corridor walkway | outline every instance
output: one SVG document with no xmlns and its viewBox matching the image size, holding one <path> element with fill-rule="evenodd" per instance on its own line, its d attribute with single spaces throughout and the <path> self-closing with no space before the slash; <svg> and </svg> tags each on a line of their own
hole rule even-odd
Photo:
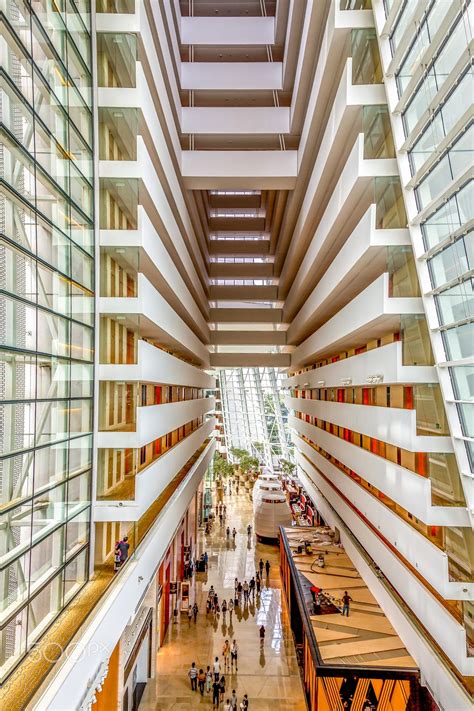
<svg viewBox="0 0 474 711">
<path fill-rule="evenodd" d="M 200 552 L 206 549 L 209 555 L 209 568 L 207 576 L 199 575 L 195 584 L 197 602 L 200 610 L 196 626 L 182 615 L 178 625 L 170 624 L 165 641 L 157 656 L 157 678 L 149 681 L 140 705 L 140 711 L 186 711 L 199 708 L 212 708 L 212 698 L 191 691 L 187 673 L 192 661 L 204 669 L 218 656 L 223 667 L 222 648 L 225 639 L 236 639 L 239 647 L 238 673 L 226 674 L 226 698 L 235 687 L 239 702 L 245 692 L 249 695 L 249 711 L 302 711 L 306 709 L 291 633 L 281 599 L 278 547 L 257 543 L 254 534 L 248 542 L 246 531 L 247 523 L 252 522 L 252 504 L 247 493 L 226 497 L 227 517 L 225 525 L 221 528 L 217 522 L 211 535 L 206 537 L 201 531 L 198 543 Z M 206 616 L 205 607 L 209 587 L 213 585 L 219 596 L 219 601 L 233 597 L 235 577 L 249 580 L 254 574 L 260 558 L 271 563 L 270 577 L 259 598 L 240 613 L 234 613 L 230 622 L 228 612 L 224 623 L 221 612 L 219 621 L 214 621 L 213 615 Z M 235 546 L 226 540 L 226 524 L 237 529 Z M 260 649 L 258 629 L 263 624 L 266 629 L 264 648 Z"/>
</svg>

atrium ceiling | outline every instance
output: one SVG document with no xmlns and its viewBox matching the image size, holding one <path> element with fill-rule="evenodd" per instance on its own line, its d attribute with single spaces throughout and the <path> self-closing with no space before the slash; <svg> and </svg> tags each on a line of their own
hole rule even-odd
<svg viewBox="0 0 474 711">
<path fill-rule="evenodd" d="M 327 110 L 338 84 L 326 72 L 315 96 L 311 91 L 330 3 L 313 3 L 309 11 L 305 3 L 251 1 L 245 2 L 211 2 L 195 0 L 161 4 L 150 11 L 165 25 L 170 47 L 163 49 L 161 61 L 172 67 L 167 88 L 181 145 L 181 172 L 199 250 L 192 258 L 209 302 L 201 307 L 208 324 L 212 366 L 290 366 L 290 353 L 298 343 L 286 339 L 290 320 L 285 313 L 285 300 L 319 214 L 316 203 L 309 206 L 308 218 L 301 229 L 299 218 L 318 147 L 324 133 Z M 333 53 L 334 75 L 339 75 L 346 56 Z M 340 146 L 351 143 L 357 131 L 356 121 Z M 350 36 L 349 29 L 336 33 L 342 47 Z M 329 177 L 320 182 L 320 190 L 329 191 L 333 186 Z M 300 302 L 294 304 L 290 318 L 303 302 L 304 293 Z"/>
</svg>

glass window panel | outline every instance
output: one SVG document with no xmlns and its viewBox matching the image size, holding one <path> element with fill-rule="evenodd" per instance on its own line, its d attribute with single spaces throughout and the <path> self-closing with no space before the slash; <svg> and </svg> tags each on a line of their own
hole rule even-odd
<svg viewBox="0 0 474 711">
<path fill-rule="evenodd" d="M 70 417 L 69 427 L 71 435 L 84 433 L 88 433 L 92 431 L 92 400 L 71 400 L 70 403 L 69 417 Z"/>
<path fill-rule="evenodd" d="M 27 615 L 27 609 L 20 610 L 15 617 L 10 620 L 6 626 L 0 629 L 0 679 L 4 679 L 25 653 L 26 649 Z"/>
<path fill-rule="evenodd" d="M 11 614 L 13 610 L 26 600 L 28 595 L 29 565 L 29 554 L 24 554 L 4 568 L 0 569 L 0 584 L 2 592 L 0 599 L 0 620 Z"/>
<path fill-rule="evenodd" d="M 394 52 L 403 36 L 404 33 L 408 26 L 416 8 L 416 3 L 413 3 L 408 0 L 405 0 L 403 8 L 396 23 L 395 27 L 390 39 L 393 53 Z"/>
<path fill-rule="evenodd" d="M 92 464 L 92 436 L 87 436 L 85 437 L 75 438 L 69 441 L 69 472 L 70 476 L 85 470 L 91 468 Z"/>
<path fill-rule="evenodd" d="M 52 357 L 47 358 L 43 356 L 38 356 L 37 365 L 37 398 L 45 399 L 60 398 L 65 398 L 69 396 L 70 378 L 70 362 Z"/>
<path fill-rule="evenodd" d="M 3 160 L 3 173 L 2 177 L 17 194 L 33 206 L 35 202 L 36 189 L 35 172 L 34 165 L 31 157 L 22 150 L 8 135 L 4 134 L 2 138 Z"/>
<path fill-rule="evenodd" d="M 58 401 L 38 401 L 36 405 L 36 430 L 35 445 L 41 445 L 67 438 L 69 431 L 69 424 L 68 419 L 69 409 L 67 400 L 62 400 Z"/>
<path fill-rule="evenodd" d="M 39 352 L 53 354 L 51 355 L 65 356 L 69 356 L 69 323 L 66 319 L 48 312 L 38 309 L 37 316 L 37 325 L 38 331 L 37 348 Z"/>
<path fill-rule="evenodd" d="M 381 84 L 383 80 L 381 63 L 375 30 L 365 29 L 360 29 L 352 30 L 351 42 L 352 42 L 351 54 L 352 60 L 352 84 Z"/>
<path fill-rule="evenodd" d="M 455 279 L 460 277 L 468 271 L 474 268 L 474 237 L 473 233 L 469 233 L 464 237 L 460 238 L 437 254 L 428 262 L 430 270 L 431 278 L 433 287 L 438 287 Z"/>
<path fill-rule="evenodd" d="M 35 458 L 35 473 L 34 486 L 35 494 L 47 487 L 65 480 L 68 474 L 68 442 L 66 441 L 37 449 L 34 454 Z"/>
<path fill-rule="evenodd" d="M 93 358 L 93 333 L 92 329 L 74 322 L 71 322 L 71 345 L 70 354 L 72 358 L 79 360 L 84 360 L 92 362 Z"/>
<path fill-rule="evenodd" d="M 18 95 L 8 83 L 4 81 L 3 86 L 0 90 L 0 94 L 2 111 L 2 120 L 5 126 L 20 144 L 33 156 L 35 152 L 33 122 L 33 116 L 31 111 L 27 104 L 18 97 Z"/>
<path fill-rule="evenodd" d="M 82 547 L 86 544 L 89 538 L 89 518 L 90 510 L 87 509 L 68 522 L 66 526 L 66 556 L 70 557 Z"/>
<path fill-rule="evenodd" d="M 9 400 L 15 400 L 34 399 L 36 395 L 36 356 L 32 355 L 25 355 L 4 351 L 0 351 L 0 401 Z"/>
<path fill-rule="evenodd" d="M 4 513 L 0 513 L 0 524 L 2 535 L 0 554 L 0 565 L 4 565 L 14 557 L 25 551 L 31 545 L 31 526 L 32 506 L 31 501 L 20 505 Z"/>
<path fill-rule="evenodd" d="M 467 437 L 474 438 L 474 404 L 458 403 L 457 407 L 461 423 L 461 427 L 463 432 L 463 435 Z"/>
<path fill-rule="evenodd" d="M 36 222 L 34 212 L 30 209 L 11 193 L 5 189 L 2 194 L 3 224 L 3 230 L 5 235 L 19 245 L 36 254 Z"/>
<path fill-rule="evenodd" d="M 66 507 L 65 503 L 66 497 L 66 484 L 60 484 L 60 485 L 48 490 L 37 496 L 33 500 L 33 512 L 32 531 L 33 541 L 35 541 L 48 532 L 53 530 L 57 525 L 65 520 L 66 514 Z"/>
<path fill-rule="evenodd" d="M 72 205 L 71 205 L 70 228 L 70 233 L 71 239 L 88 253 L 93 254 L 94 240 L 93 225 L 91 221 L 87 218 Z"/>
<path fill-rule="evenodd" d="M 15 42 L 11 41 L 7 42 L 7 33 L 3 31 L 0 37 L 0 50 L 2 58 L 2 67 L 9 79 L 17 88 L 21 94 L 27 100 L 30 105 L 33 105 L 33 93 L 32 66 L 31 59 L 27 56 L 22 47 Z M 21 19 L 21 14 L 14 19 L 22 25 L 22 30 L 26 35 L 24 46 L 29 50 L 31 42 L 29 28 L 29 19 L 25 22 Z"/>
<path fill-rule="evenodd" d="M 441 324 L 449 324 L 464 320 L 474 316 L 474 293 L 472 280 L 468 279 L 434 296 L 435 297 Z"/>
<path fill-rule="evenodd" d="M 85 141 L 72 124 L 68 127 L 70 132 L 69 137 L 69 154 L 80 172 L 91 182 L 93 178 L 93 165 L 92 152 Z"/>
<path fill-rule="evenodd" d="M 93 194 L 91 184 L 85 179 L 72 162 L 69 162 L 70 176 L 70 194 L 71 198 L 81 209 L 84 214 L 91 219 L 93 215 Z"/>
<path fill-rule="evenodd" d="M 138 114 L 138 109 L 130 108 L 99 108 L 99 151 L 101 160 L 136 160 L 137 156 Z"/>
<path fill-rule="evenodd" d="M 34 462 L 33 453 L 30 451 L 13 456 L 0 459 L 0 506 L 9 505 L 31 496 L 33 492 Z"/>
<path fill-rule="evenodd" d="M 38 304 L 63 315 L 69 316 L 71 308 L 69 280 L 65 277 L 57 272 L 50 269 L 38 261 L 37 269 L 38 285 Z"/>
<path fill-rule="evenodd" d="M 424 78 L 421 84 L 417 89 L 406 110 L 403 115 L 403 122 L 405 130 L 405 135 L 409 134 L 426 111 L 437 92 L 437 85 L 433 70 L 431 70 Z"/>
<path fill-rule="evenodd" d="M 459 192 L 451 197 L 432 214 L 422 225 L 422 231 L 425 242 L 425 246 L 427 250 L 437 245 L 456 231 L 464 224 L 474 217 L 474 181 L 470 181 L 468 184 L 461 188 Z"/>
<path fill-rule="evenodd" d="M 97 34 L 97 65 L 98 85 L 101 87 L 136 87 L 136 69 L 137 47 L 136 37 L 134 34 L 116 33 L 105 33 L 101 32 Z"/>
<path fill-rule="evenodd" d="M 44 588 L 32 599 L 28 607 L 28 645 L 33 644 L 54 619 L 62 606 L 63 598 L 63 577 L 61 572 Z"/>
<path fill-rule="evenodd" d="M 64 572 L 64 598 L 66 603 L 75 595 L 86 582 L 88 577 L 87 572 L 87 550 L 83 550 L 82 552 L 66 565 Z"/>
<path fill-rule="evenodd" d="M 67 496 L 68 502 L 68 517 L 74 516 L 75 512 L 84 509 L 84 507 L 90 504 L 91 497 L 90 490 L 90 470 L 69 480 L 68 485 L 68 492 Z"/>
<path fill-rule="evenodd" d="M 66 61 L 66 27 L 62 15 L 58 10 L 58 6 L 51 0 L 32 0 L 31 4 L 33 9 L 38 20 L 38 26 L 42 27 L 48 38 L 64 64 Z"/>
<path fill-rule="evenodd" d="M 474 341 L 474 321 L 457 327 L 454 327 L 442 332 L 444 342 L 448 360 L 460 360 L 464 358 L 472 357 L 472 344 Z"/>
<path fill-rule="evenodd" d="M 82 96 L 76 87 L 70 84 L 69 91 L 69 116 L 79 133 L 89 146 L 92 146 L 93 141 L 92 136 L 93 127 L 91 110 L 85 103 Z"/>
<path fill-rule="evenodd" d="M 0 239 L 0 261 L 3 267 L 0 273 L 0 289 L 8 291 L 14 295 L 36 303 L 37 297 L 36 260 L 23 252 L 17 249 L 5 241 Z"/>
<path fill-rule="evenodd" d="M 93 393 L 93 367 L 94 366 L 82 363 L 71 363 L 71 397 L 75 398 L 92 397 Z"/>
<path fill-rule="evenodd" d="M 64 527 L 61 527 L 43 539 L 31 549 L 30 577 L 31 589 L 30 594 L 32 594 L 56 571 L 61 567 L 64 559 Z"/>
<path fill-rule="evenodd" d="M 65 37 L 63 32 L 56 35 L 58 41 L 55 48 L 59 55 L 58 59 L 40 25 L 34 16 L 32 16 L 32 52 L 33 58 L 42 76 L 63 106 L 67 106 L 67 91 L 68 81 L 65 68 L 66 62 L 66 58 Z"/>
<path fill-rule="evenodd" d="M 456 399 L 463 400 L 474 400 L 474 366 L 470 365 L 465 366 L 457 366 L 449 369 L 452 381 Z"/>
<path fill-rule="evenodd" d="M 0 421 L 4 424 L 0 431 L 0 455 L 4 455 L 32 447 L 34 443 L 35 419 L 35 402 L 18 402 L 20 403 L 10 404 L 0 403 Z"/>
</svg>

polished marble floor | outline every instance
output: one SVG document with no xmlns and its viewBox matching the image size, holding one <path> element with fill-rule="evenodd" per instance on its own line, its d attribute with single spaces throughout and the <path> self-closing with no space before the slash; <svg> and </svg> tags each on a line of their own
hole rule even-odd
<svg viewBox="0 0 474 711">
<path fill-rule="evenodd" d="M 226 673 L 226 693 L 236 689 L 239 703 L 244 693 L 248 694 L 250 711 L 306 711 L 291 632 L 281 598 L 278 547 L 257 543 L 253 534 L 248 541 L 246 530 L 247 524 L 252 521 L 252 504 L 248 494 L 241 491 L 240 495 L 223 497 L 227 507 L 227 523 L 221 527 L 217 524 L 210 536 L 199 535 L 199 553 L 206 548 L 209 556 L 209 567 L 207 575 L 199 574 L 193 585 L 199 609 L 197 624 L 189 623 L 184 615 L 178 624 L 170 624 L 164 643 L 158 653 L 156 678 L 149 681 L 140 705 L 140 711 L 186 711 L 203 707 L 212 708 L 212 700 L 209 695 L 200 696 L 199 692 L 192 692 L 187 674 L 192 661 L 204 669 L 218 655 L 222 664 L 222 647 L 225 639 L 236 639 L 239 647 L 238 673 Z M 271 563 L 270 575 L 259 597 L 230 618 L 228 612 L 224 621 L 222 613 L 218 620 L 204 612 L 209 586 L 213 585 L 219 596 L 219 603 L 233 595 L 235 577 L 250 580 L 261 557 Z M 227 524 L 237 529 L 235 544 L 227 540 L 225 530 Z M 263 624 L 266 629 L 265 645 L 260 649 L 259 628 Z"/>
</svg>

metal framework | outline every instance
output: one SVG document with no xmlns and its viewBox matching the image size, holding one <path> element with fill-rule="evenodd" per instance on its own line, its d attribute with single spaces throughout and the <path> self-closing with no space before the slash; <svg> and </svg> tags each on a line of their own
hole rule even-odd
<svg viewBox="0 0 474 711">
<path fill-rule="evenodd" d="M 241 447 L 262 457 L 267 466 L 273 466 L 277 458 L 281 456 L 288 458 L 290 454 L 290 441 L 287 423 L 287 410 L 280 395 L 282 375 L 275 368 L 235 368 L 219 370 L 225 440 L 228 451 L 232 447 Z M 263 452 L 257 452 L 255 442 L 263 443 Z"/>
</svg>

